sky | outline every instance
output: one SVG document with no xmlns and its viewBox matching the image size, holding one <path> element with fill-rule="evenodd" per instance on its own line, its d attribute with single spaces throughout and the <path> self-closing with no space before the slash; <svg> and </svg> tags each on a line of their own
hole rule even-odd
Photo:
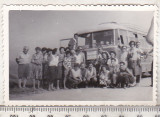
<svg viewBox="0 0 160 117">
<path fill-rule="evenodd" d="M 96 27 L 98 24 L 106 22 L 115 22 L 125 24 L 131 24 L 131 25 L 140 27 L 143 31 L 147 32 L 150 26 L 151 21 L 153 16 L 153 12 L 151 11 L 127 11 L 129 12 L 123 11 L 30 11 L 18 11 L 14 10 L 9 12 L 9 51 L 10 61 L 15 61 L 16 56 L 17 58 L 18 53 L 22 51 L 24 45 L 25 46 L 29 46 L 30 48 L 29 54 L 30 52 L 31 56 L 34 52 L 34 48 L 38 46 L 40 47 L 57 48 L 58 48 L 60 44 L 59 41 L 61 39 L 69 38 L 73 37 L 73 34 L 86 29 L 89 27 Z"/>
</svg>

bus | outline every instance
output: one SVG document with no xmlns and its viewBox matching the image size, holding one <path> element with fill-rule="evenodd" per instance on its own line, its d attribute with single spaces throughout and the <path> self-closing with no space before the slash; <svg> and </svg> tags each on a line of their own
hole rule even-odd
<svg viewBox="0 0 160 117">
<path fill-rule="evenodd" d="M 117 58 L 120 58 L 121 50 L 120 46 L 127 46 L 129 50 L 129 42 L 131 41 L 140 42 L 140 47 L 143 51 L 144 52 L 142 56 L 141 57 L 142 68 L 142 72 L 150 72 L 151 70 L 151 65 L 153 57 L 152 56 L 148 56 L 147 53 L 148 52 L 153 48 L 152 45 L 149 44 L 146 39 L 146 33 L 139 30 L 138 29 L 136 30 L 132 28 L 127 28 L 123 26 L 117 25 L 116 23 L 113 23 L 109 24 L 90 29 L 87 29 L 83 31 L 77 32 L 77 33 L 79 37 L 77 40 L 77 45 L 82 47 L 84 50 L 85 55 L 86 57 L 86 61 L 91 61 L 96 59 L 98 54 L 98 48 L 102 47 L 103 51 L 111 52 L 109 51 L 115 51 L 117 55 Z M 62 39 L 61 42 L 64 41 L 68 41 L 71 39 Z"/>
</svg>

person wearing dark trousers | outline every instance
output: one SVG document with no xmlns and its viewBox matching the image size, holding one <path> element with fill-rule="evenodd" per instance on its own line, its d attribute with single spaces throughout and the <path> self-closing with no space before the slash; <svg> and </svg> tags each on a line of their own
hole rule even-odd
<svg viewBox="0 0 160 117">
<path fill-rule="evenodd" d="M 128 67 L 132 72 L 133 74 L 136 78 L 136 84 L 138 87 L 141 79 L 142 70 L 141 67 L 139 60 L 139 58 L 138 49 L 136 47 L 136 43 L 134 41 L 130 41 L 129 46 L 130 44 L 130 47 L 128 55 Z"/>
</svg>

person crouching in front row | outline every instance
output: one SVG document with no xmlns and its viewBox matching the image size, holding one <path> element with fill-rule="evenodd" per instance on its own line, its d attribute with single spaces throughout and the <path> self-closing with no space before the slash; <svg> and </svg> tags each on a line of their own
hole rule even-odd
<svg viewBox="0 0 160 117">
<path fill-rule="evenodd" d="M 88 87 L 87 74 L 87 68 L 84 67 L 86 66 L 85 63 L 82 62 L 81 65 L 81 69 L 82 81 L 79 85 L 79 87 L 85 88 Z"/>
<path fill-rule="evenodd" d="M 114 58 L 111 59 L 111 64 L 109 65 L 109 69 L 110 71 L 109 76 L 111 80 L 111 87 L 113 88 L 117 87 L 117 81 L 119 70 L 119 66 L 116 62 L 116 59 Z"/>
<path fill-rule="evenodd" d="M 70 76 L 68 79 L 68 83 L 66 84 L 70 85 L 67 87 L 72 88 L 78 88 L 78 86 L 82 81 L 81 70 L 79 64 L 75 63 L 73 68 L 71 69 Z"/>
<path fill-rule="evenodd" d="M 118 77 L 118 81 L 117 81 L 121 86 L 121 88 L 129 87 L 129 85 L 131 85 L 135 83 L 135 79 L 131 71 L 126 67 L 125 62 L 120 62 L 120 69 L 119 67 L 120 71 Z"/>
<path fill-rule="evenodd" d="M 111 82 L 109 78 L 109 70 L 107 70 L 106 66 L 103 65 L 100 70 L 99 79 L 99 83 L 100 87 L 105 88 L 107 88 L 110 84 Z"/>
<path fill-rule="evenodd" d="M 95 67 L 94 68 L 92 63 L 89 63 L 89 65 L 87 71 L 87 81 L 89 85 L 89 86 L 94 87 L 98 86 L 97 85 L 97 76 L 96 78 L 97 75 Z"/>
<path fill-rule="evenodd" d="M 49 66 L 48 64 L 49 68 L 48 66 L 49 78 L 49 85 L 48 90 L 54 90 L 55 89 L 54 86 L 57 79 L 58 71 L 59 56 L 58 56 L 57 52 L 57 48 L 55 48 L 55 50 L 54 48 L 52 52 L 52 49 L 49 49 L 48 56 L 48 62 Z M 57 86 L 59 86 L 58 84 Z M 59 90 L 59 87 L 58 88 Z"/>
</svg>

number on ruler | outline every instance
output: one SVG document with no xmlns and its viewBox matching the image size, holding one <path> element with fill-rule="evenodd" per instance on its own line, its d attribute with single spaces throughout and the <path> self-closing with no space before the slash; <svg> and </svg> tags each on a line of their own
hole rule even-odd
<svg viewBox="0 0 160 117">
<path fill-rule="evenodd" d="M 137 115 L 137 117 L 144 117 L 141 115 Z"/>
<path fill-rule="evenodd" d="M 89 115 L 83 115 L 83 117 L 89 117 Z"/>
<path fill-rule="evenodd" d="M 71 115 L 65 115 L 65 117 L 71 117 Z"/>
<path fill-rule="evenodd" d="M 28 117 L 37 117 L 35 115 L 31 115 Z"/>
<path fill-rule="evenodd" d="M 124 115 L 120 115 L 119 117 L 124 117 Z"/>
<path fill-rule="evenodd" d="M 101 115 L 101 117 L 107 117 L 107 115 Z"/>
<path fill-rule="evenodd" d="M 47 117 L 53 117 L 53 115 L 47 115 Z"/>
<path fill-rule="evenodd" d="M 10 115 L 10 117 L 18 117 L 18 115 Z"/>
<path fill-rule="evenodd" d="M 155 117 L 160 117 L 160 115 L 155 115 Z"/>
</svg>

